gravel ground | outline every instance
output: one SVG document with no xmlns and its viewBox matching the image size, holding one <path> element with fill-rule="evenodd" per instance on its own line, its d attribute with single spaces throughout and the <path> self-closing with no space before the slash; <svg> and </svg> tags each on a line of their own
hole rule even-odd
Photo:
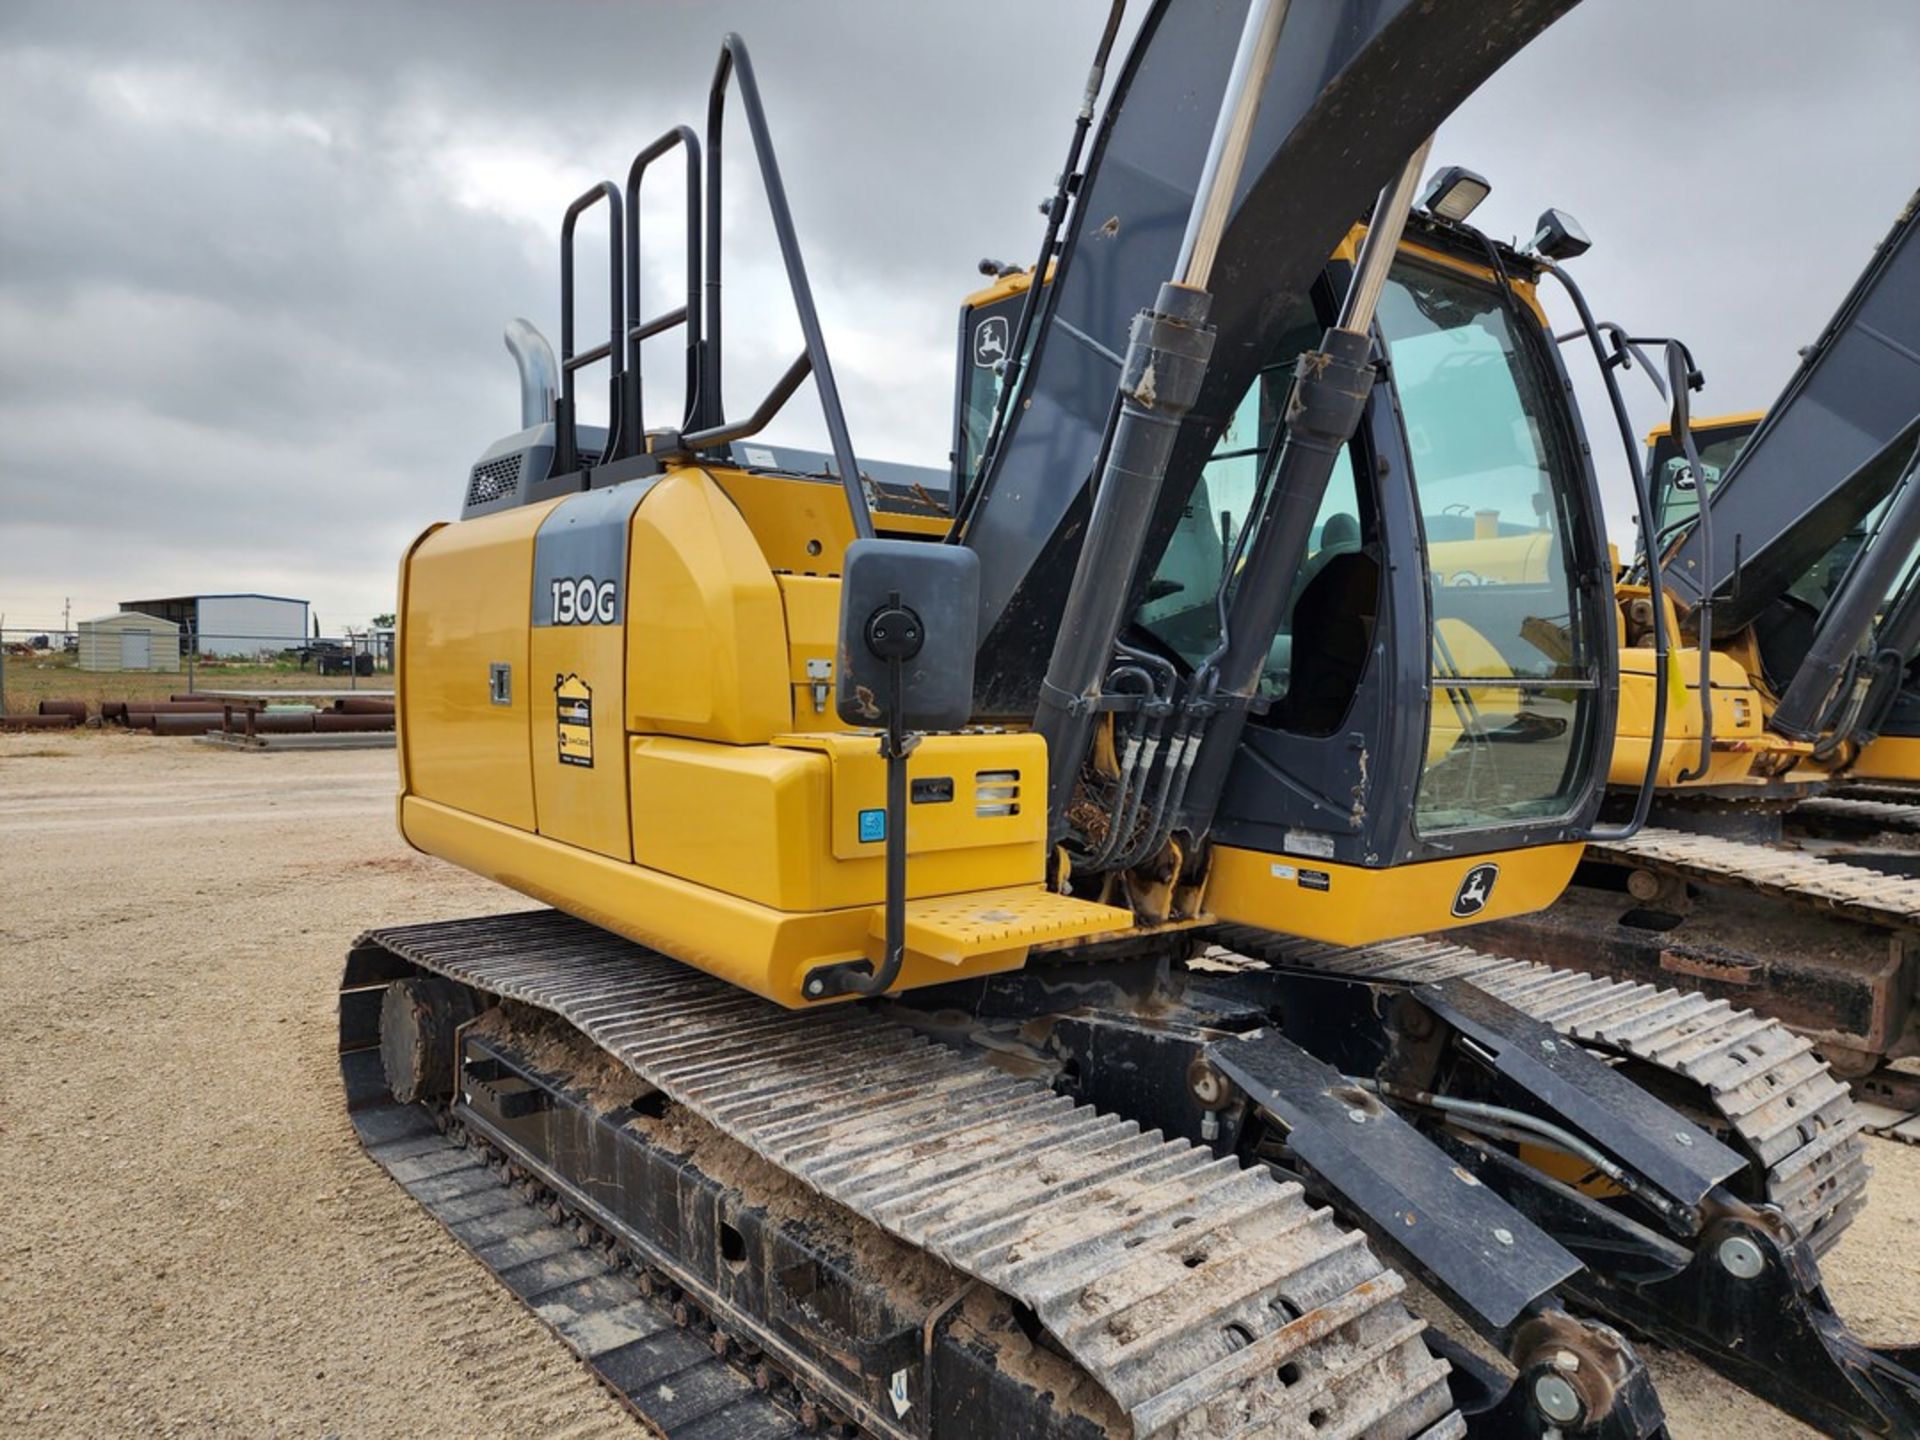
<svg viewBox="0 0 1920 1440">
<path fill-rule="evenodd" d="M 0 1189 L 0 1433 L 10 1435 L 635 1436 L 640 1430 L 539 1325 L 359 1153 L 338 1102 L 332 1001 L 342 955 L 354 932 L 371 925 L 520 907 L 518 897 L 406 849 L 392 827 L 392 753 L 235 754 L 176 740 L 88 732 L 0 736 Z M 1920 1335 L 1920 1150 L 1876 1142 L 1873 1203 L 1826 1265 L 1836 1304 L 1870 1338 Z M 1675 1436 L 1768 1440 L 1812 1434 L 1681 1357 L 1650 1355 Z"/>
</svg>

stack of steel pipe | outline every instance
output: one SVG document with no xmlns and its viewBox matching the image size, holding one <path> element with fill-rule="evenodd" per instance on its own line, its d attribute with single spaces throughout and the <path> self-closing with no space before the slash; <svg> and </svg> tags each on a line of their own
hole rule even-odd
<svg viewBox="0 0 1920 1440">
<path fill-rule="evenodd" d="M 335 700 L 333 708 L 338 713 L 361 715 L 383 715 L 390 716 L 395 712 L 394 700 L 390 697 L 367 697 L 348 695 Z"/>
<path fill-rule="evenodd" d="M 238 710 L 248 708 L 253 702 L 240 702 L 201 697 L 184 699 L 160 700 L 139 700 L 128 702 L 128 715 L 149 714 L 221 714 L 230 708 Z"/>
<path fill-rule="evenodd" d="M 314 715 L 310 712 L 269 712 L 236 708 L 229 714 L 224 711 L 182 711 L 140 712 L 130 716 L 129 724 L 163 736 L 196 735 L 223 730 L 233 734 L 294 733 L 311 733 L 314 728 Z"/>
<path fill-rule="evenodd" d="M 394 730 L 394 715 L 389 710 L 381 713 L 323 712 L 314 717 L 314 730 L 321 732 L 385 732 Z"/>
<path fill-rule="evenodd" d="M 0 715 L 0 730 L 19 730 L 64 729 L 73 728 L 80 723 L 79 718 L 70 713 L 16 714 Z"/>
<path fill-rule="evenodd" d="M 38 715 L 43 716 L 73 716 L 76 724 L 84 722 L 88 715 L 88 706 L 84 700 L 70 700 L 42 699 L 38 705 Z"/>
</svg>

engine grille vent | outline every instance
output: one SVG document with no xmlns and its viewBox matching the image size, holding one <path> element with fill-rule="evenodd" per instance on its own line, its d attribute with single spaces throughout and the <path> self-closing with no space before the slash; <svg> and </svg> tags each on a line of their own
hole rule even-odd
<svg viewBox="0 0 1920 1440">
<path fill-rule="evenodd" d="M 524 453 L 516 453 L 478 464 L 473 468 L 466 500 L 468 508 L 492 502 L 515 492 L 518 486 L 524 457 Z"/>
<path fill-rule="evenodd" d="M 982 819 L 1018 815 L 1020 811 L 1020 772 L 1016 770 L 983 770 L 975 772 L 975 814 Z"/>
</svg>

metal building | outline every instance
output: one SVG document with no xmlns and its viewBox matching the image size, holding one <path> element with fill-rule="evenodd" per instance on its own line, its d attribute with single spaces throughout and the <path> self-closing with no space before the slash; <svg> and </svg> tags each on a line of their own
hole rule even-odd
<svg viewBox="0 0 1920 1440">
<path fill-rule="evenodd" d="M 125 610 L 78 623 L 78 667 L 88 671 L 156 670 L 173 671 L 181 668 L 181 633 L 178 623 L 149 614 Z"/>
<path fill-rule="evenodd" d="M 276 653 L 305 643 L 310 633 L 310 604 L 305 600 L 252 593 L 223 593 L 121 602 L 121 611 L 135 611 L 177 622 L 195 653 L 227 657 L 243 657 Z"/>
</svg>

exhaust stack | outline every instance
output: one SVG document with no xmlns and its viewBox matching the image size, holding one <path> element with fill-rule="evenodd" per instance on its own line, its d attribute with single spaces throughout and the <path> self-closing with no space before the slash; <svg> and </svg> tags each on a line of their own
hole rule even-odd
<svg viewBox="0 0 1920 1440">
<path fill-rule="evenodd" d="M 522 318 L 515 318 L 505 327 L 504 342 L 517 367 L 521 392 L 521 427 L 525 430 L 552 420 L 557 387 L 557 365 L 552 347 L 535 326 Z"/>
</svg>

